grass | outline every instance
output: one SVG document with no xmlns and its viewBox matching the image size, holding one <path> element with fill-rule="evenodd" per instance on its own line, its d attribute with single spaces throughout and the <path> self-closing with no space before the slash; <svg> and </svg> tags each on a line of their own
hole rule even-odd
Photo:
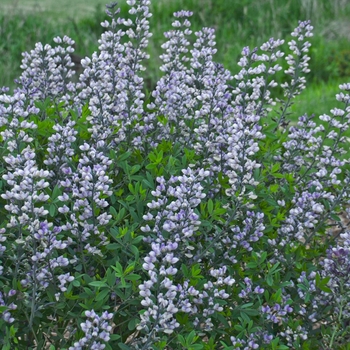
<svg viewBox="0 0 350 350">
<path fill-rule="evenodd" d="M 159 56 L 162 52 L 159 45 L 164 41 L 163 32 L 170 29 L 173 12 L 182 9 L 192 10 L 194 14 L 192 20 L 194 32 L 204 26 L 213 27 L 217 30 L 217 61 L 223 63 L 232 73 L 236 73 L 239 68 L 236 63 L 243 47 L 248 45 L 252 47 L 258 46 L 271 37 L 290 39 L 289 34 L 300 20 L 311 19 L 315 30 L 315 35 L 312 39 L 311 60 L 311 72 L 308 79 L 309 85 L 308 89 L 298 100 L 293 109 L 297 116 L 306 112 L 318 114 L 326 112 L 334 106 L 335 101 L 334 97 L 340 83 L 346 82 L 350 73 L 350 25 L 347 20 L 350 15 L 350 2 L 346 0 L 286 0 L 282 1 L 276 0 L 153 0 L 151 24 L 151 29 L 154 34 L 150 44 L 151 58 L 148 63 L 146 80 L 148 87 L 152 88 L 160 76 L 158 67 L 161 63 Z M 13 86 L 13 81 L 20 73 L 21 52 L 31 50 L 36 42 L 51 43 L 54 36 L 66 34 L 76 40 L 76 51 L 79 56 L 91 55 L 97 48 L 97 41 L 102 31 L 99 24 L 105 17 L 102 4 L 108 0 L 47 0 L 43 2 L 32 0 L 20 1 L 2 0 L 0 7 L 0 46 L 0 86 Z M 122 8 L 121 15 L 126 14 L 127 8 L 124 0 L 119 2 Z"/>
<path fill-rule="evenodd" d="M 295 102 L 291 108 L 291 112 L 296 115 L 301 115 L 305 113 L 309 115 L 315 114 L 317 116 L 324 114 L 329 114 L 330 109 L 335 107 L 342 108 L 342 105 L 335 99 L 335 95 L 339 92 L 339 84 L 344 83 L 350 81 L 345 79 L 340 79 L 326 82 L 322 82 L 308 86 L 302 94 L 296 98 Z"/>
<path fill-rule="evenodd" d="M 26 15 L 40 13 L 51 16 L 57 20 L 64 19 L 68 15 L 75 18 L 80 18 L 91 17 L 94 13 L 97 7 L 103 8 L 106 3 L 106 0 L 58 0 L 60 1 L 50 0 L 41 1 L 39 0 L 2 0 L 0 6 L 0 13 L 6 13 L 7 15 L 11 15 L 19 13 Z"/>
</svg>

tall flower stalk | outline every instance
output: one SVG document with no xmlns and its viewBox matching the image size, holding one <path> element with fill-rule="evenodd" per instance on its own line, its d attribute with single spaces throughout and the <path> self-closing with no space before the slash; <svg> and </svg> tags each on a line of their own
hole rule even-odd
<svg viewBox="0 0 350 350">
<path fill-rule="evenodd" d="M 348 342 L 349 318 L 349 222 L 350 180 L 347 170 L 347 134 L 349 130 L 349 84 L 342 84 L 336 99 L 344 105 L 320 116 L 301 115 L 295 124 L 289 116 L 292 100 L 305 89 L 312 27 L 309 21 L 300 22 L 288 43 L 289 53 L 284 53 L 284 40 L 270 38 L 258 48 L 244 47 L 238 63 L 240 71 L 233 75 L 216 61 L 215 30 L 205 27 L 193 34 L 191 27 L 191 11 L 175 11 L 171 30 L 166 31 L 160 70 L 163 74 L 148 100 L 145 93 L 143 72 L 146 66 L 151 4 L 150 0 L 127 0 L 128 12 L 123 18 L 115 2 L 107 6 L 108 19 L 101 24 L 104 29 L 97 52 L 81 61 L 83 71 L 76 82 L 72 81 L 74 69 L 70 54 L 74 51 L 74 41 L 67 37 L 55 37 L 53 46 L 38 43 L 32 51 L 24 54 L 21 75 L 13 92 L 3 88 L 0 93 L 0 160 L 1 183 L 0 212 L 3 219 L 0 225 L 0 343 L 4 349 L 215 349 L 287 349 L 340 348 Z M 276 75 L 285 73 L 283 80 Z"/>
</svg>

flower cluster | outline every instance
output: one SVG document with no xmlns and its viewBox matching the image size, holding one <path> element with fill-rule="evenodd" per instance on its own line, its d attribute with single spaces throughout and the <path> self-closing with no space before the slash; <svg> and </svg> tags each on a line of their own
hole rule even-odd
<svg viewBox="0 0 350 350">
<path fill-rule="evenodd" d="M 67 175 L 64 170 L 68 167 L 68 163 L 72 160 L 72 157 L 75 153 L 71 145 L 76 141 L 76 136 L 78 132 L 74 128 L 76 122 L 69 120 L 63 127 L 59 124 L 53 126 L 53 129 L 57 132 L 48 138 L 49 142 L 47 149 L 48 153 L 44 162 L 47 166 L 51 168 L 50 176 L 52 179 L 51 181 L 57 182 L 64 179 Z M 58 178 L 54 179 L 54 175 L 58 175 Z"/>
<path fill-rule="evenodd" d="M 340 236 L 344 243 L 328 249 L 326 258 L 322 262 L 323 269 L 322 274 L 325 277 L 330 277 L 328 284 L 328 286 L 334 299 L 333 303 L 336 305 L 335 310 L 337 316 L 345 321 L 350 319 L 350 305 L 349 301 L 350 289 L 350 235 L 348 231 Z"/>
<path fill-rule="evenodd" d="M 104 153 L 105 145 L 105 141 L 99 141 L 95 147 L 85 143 L 79 148 L 82 152 L 77 169 L 74 171 L 69 167 L 62 168 L 67 176 L 65 180 L 60 180 L 60 187 L 64 188 L 65 192 L 58 198 L 63 205 L 57 210 L 63 214 L 69 214 L 69 220 L 62 226 L 62 230 L 71 232 L 77 240 L 76 242 L 80 248 L 78 250 L 85 249 L 91 254 L 102 254 L 98 246 L 107 244 L 108 240 L 101 228 L 108 224 L 111 217 L 103 209 L 109 205 L 105 198 L 111 195 L 110 185 L 112 181 L 107 174 L 108 169 L 112 162 Z M 99 243 L 94 242 L 93 247 L 88 239 L 92 235 L 98 239 Z M 96 215 L 97 210 L 102 210 L 102 214 Z M 67 204 L 72 204 L 72 210 L 68 207 Z"/>
<path fill-rule="evenodd" d="M 305 87 L 312 27 L 309 22 L 300 22 L 288 44 L 290 55 L 282 52 L 284 41 L 271 38 L 258 48 L 244 47 L 238 63 L 240 70 L 235 76 L 215 61 L 215 31 L 208 27 L 192 33 L 189 10 L 176 12 L 172 30 L 166 32 L 161 70 L 163 75 L 146 101 L 142 71 L 148 55 L 150 0 L 127 0 L 129 18 L 122 18 L 115 3 L 107 6 L 108 21 L 104 21 L 98 51 L 82 60 L 83 72 L 74 83 L 72 56 L 74 41 L 67 37 L 54 39 L 56 46 L 37 44 L 34 50 L 23 55 L 23 72 L 13 93 L 0 89 L 1 183 L 0 210 L 3 220 L 0 226 L 0 334 L 0 345 L 44 348 L 49 342 L 56 348 L 82 349 L 221 348 L 247 349 L 335 347 L 345 336 L 350 316 L 350 237 L 347 218 L 341 222 L 338 217 L 350 203 L 350 179 L 346 171 L 347 134 L 350 123 L 350 84 L 341 85 L 337 100 L 345 105 L 320 116 L 320 124 L 314 116 L 301 115 L 295 125 L 289 126 L 289 109 L 293 100 Z M 287 67 L 282 85 L 277 83 L 285 56 Z M 278 85 L 285 96 L 277 100 L 272 90 Z M 271 110 L 278 104 L 279 112 Z"/>
<path fill-rule="evenodd" d="M 91 115 L 88 119 L 92 125 L 91 131 L 93 139 L 100 140 L 108 140 L 107 144 L 116 145 L 123 141 L 133 142 L 137 144 L 138 136 L 131 140 L 131 132 L 137 130 L 142 131 L 142 126 L 138 124 L 139 117 L 143 112 L 144 95 L 143 91 L 143 79 L 140 75 L 144 68 L 141 62 L 149 57 L 144 51 L 148 44 L 148 39 L 151 35 L 149 31 L 149 23 L 148 19 L 151 15 L 149 11 L 150 0 L 131 1 L 127 2 L 130 7 L 129 14 L 135 17 L 134 21 L 118 17 L 119 9 L 115 9 L 116 3 L 109 6 L 107 13 L 112 19 L 111 24 L 107 21 L 103 22 L 102 26 L 108 29 L 103 33 L 99 42 L 99 53 L 95 52 L 92 57 L 83 59 L 82 64 L 84 71 L 80 77 L 78 88 L 81 92 L 77 95 L 75 103 L 80 107 L 83 101 L 88 101 Z M 122 45 L 121 39 L 125 34 L 130 40 Z M 126 30 L 120 29 L 120 26 L 125 26 Z"/>
<path fill-rule="evenodd" d="M 248 335 L 246 340 L 238 339 L 237 337 L 233 336 L 230 337 L 231 342 L 234 347 L 235 350 L 248 350 L 259 349 L 261 343 L 265 345 L 266 345 L 270 344 L 272 339 L 273 339 L 273 336 L 268 334 L 267 332 L 258 332 L 254 333 L 251 333 Z"/>
<path fill-rule="evenodd" d="M 79 350 L 86 349 L 101 350 L 105 349 L 106 345 L 105 345 L 110 339 L 110 335 L 113 327 L 109 324 L 113 316 L 113 313 L 103 312 L 101 316 L 97 315 L 94 310 L 89 311 L 85 311 L 85 315 L 87 319 L 84 323 L 81 324 L 81 328 L 84 333 L 84 337 L 82 337 L 79 341 L 74 343 L 74 346 L 69 347 L 69 350 Z"/>
<path fill-rule="evenodd" d="M 5 303 L 5 298 L 6 294 L 4 295 L 1 291 L 0 294 L 0 306 L 5 307 L 5 311 L 2 314 L 2 318 L 5 322 L 10 323 L 12 323 L 16 320 L 14 319 L 16 318 L 12 317 L 11 312 L 12 310 L 16 310 L 17 307 L 18 306 L 13 303 L 10 303 L 8 306 L 6 302 Z M 11 290 L 7 293 L 7 297 L 11 297 L 17 294 L 15 290 Z"/>
<path fill-rule="evenodd" d="M 8 230 L 15 227 L 17 228 L 16 232 L 13 238 L 21 249 L 17 249 L 15 255 L 12 259 L 15 266 L 22 278 L 20 282 L 23 287 L 30 287 L 33 283 L 35 286 L 32 297 L 36 298 L 35 291 L 47 288 L 53 277 L 53 271 L 59 267 L 63 267 L 68 265 L 68 259 L 58 255 L 58 251 L 66 248 L 69 242 L 57 238 L 57 234 L 61 231 L 59 226 L 51 230 L 53 224 L 41 219 L 47 216 L 48 212 L 43 205 L 50 197 L 44 191 L 50 184 L 45 180 L 49 177 L 49 172 L 45 170 L 39 170 L 36 164 L 34 151 L 28 145 L 17 156 L 9 155 L 5 159 L 8 165 L 8 172 L 2 177 L 12 187 L 0 196 L 8 201 L 5 208 L 11 215 L 10 219 L 7 225 Z M 58 275 L 57 279 L 61 280 L 60 288 L 63 292 L 66 279 L 70 280 L 70 277 L 63 278 L 62 275 Z"/>
<path fill-rule="evenodd" d="M 175 285 L 172 280 L 182 272 L 176 267 L 179 261 L 184 264 L 186 260 L 194 258 L 191 250 L 195 249 L 195 234 L 200 223 L 192 208 L 196 208 L 205 196 L 202 192 L 203 188 L 200 183 L 209 173 L 202 170 L 194 171 L 190 169 L 185 169 L 182 176 L 172 177 L 166 182 L 162 177 L 157 179 L 159 184 L 153 194 L 158 200 L 148 204 L 149 209 L 157 209 L 156 215 L 149 213 L 143 218 L 152 223 L 153 229 L 148 225 L 141 229 L 152 234 L 145 240 L 151 244 L 152 249 L 144 260 L 143 268 L 148 272 L 150 279 L 139 286 L 140 294 L 143 298 L 142 305 L 148 308 L 141 316 L 141 322 L 137 329 L 145 328 L 154 335 L 159 332 L 170 334 L 180 326 L 175 317 L 178 312 L 183 312 L 191 315 L 194 320 L 194 324 L 204 331 L 211 331 L 213 327 L 211 315 L 224 309 L 220 305 L 219 299 L 226 299 L 230 296 L 225 290 L 225 286 L 232 286 L 235 281 L 232 277 L 226 276 L 227 270 L 225 266 L 210 271 L 210 275 L 213 281 L 208 280 L 204 285 L 203 293 L 186 280 L 181 284 Z M 169 203 L 168 198 L 173 198 Z"/>
<path fill-rule="evenodd" d="M 75 72 L 72 68 L 74 67 L 70 54 L 74 52 L 74 47 L 75 41 L 65 35 L 63 38 L 58 37 L 54 38 L 55 43 L 59 45 L 53 48 L 49 44 L 44 45 L 37 43 L 34 50 L 29 53 L 24 53 L 21 68 L 23 69 L 23 73 L 17 81 L 18 87 L 17 91 L 28 97 L 32 103 L 39 100 L 44 102 L 48 97 L 58 104 L 61 102 L 68 103 L 72 101 L 72 97 L 77 89 L 71 79 Z"/>
<path fill-rule="evenodd" d="M 147 204 L 151 211 L 143 218 L 152 223 L 153 229 L 148 224 L 141 229 L 144 233 L 154 233 L 145 240 L 151 244 L 152 249 L 144 260 L 143 267 L 151 278 L 140 286 L 140 294 L 144 299 L 141 304 L 149 308 L 141 317 L 140 330 L 150 323 L 155 322 L 153 328 L 156 332 L 160 330 L 170 333 L 179 325 L 174 317 L 179 308 L 177 300 L 178 296 L 178 286 L 173 285 L 171 278 L 180 271 L 175 266 L 180 257 L 192 256 L 192 238 L 199 226 L 198 216 L 193 210 L 206 195 L 202 193 L 203 187 L 199 184 L 208 173 L 202 170 L 195 172 L 190 168 L 183 170 L 183 176 L 171 177 L 167 182 L 161 177 L 157 178 L 158 186 L 152 194 L 157 200 Z M 152 296 L 151 289 L 155 289 L 156 299 Z M 174 199 L 169 202 L 169 197 Z M 161 311 L 167 309 L 166 313 Z"/>
</svg>

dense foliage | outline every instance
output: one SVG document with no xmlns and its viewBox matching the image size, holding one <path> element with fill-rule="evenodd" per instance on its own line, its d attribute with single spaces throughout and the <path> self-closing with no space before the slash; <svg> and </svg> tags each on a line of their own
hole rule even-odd
<svg viewBox="0 0 350 350">
<path fill-rule="evenodd" d="M 283 40 L 270 39 L 258 49 L 243 48 L 239 73 L 234 75 L 212 59 L 216 52 L 214 29 L 206 28 L 192 34 L 189 11 L 176 12 L 172 30 L 165 33 L 162 75 L 150 97 L 145 95 L 142 73 L 149 37 L 150 0 L 128 0 L 130 19 L 121 18 L 115 3 L 106 7 L 110 20 L 103 22 L 104 31 L 99 42 L 99 51 L 81 61 L 83 71 L 76 82 L 71 57 L 74 41 L 67 37 L 55 38 L 56 46 L 37 44 L 34 50 L 24 54 L 21 75 L 12 94 L 4 87 L 0 96 L 1 171 L 2 175 L 0 209 L 3 220 L 0 226 L 0 343 L 4 349 L 345 349 L 349 341 L 350 299 L 350 233 L 348 229 L 350 192 L 345 155 L 348 144 L 344 134 L 349 126 L 350 83 L 342 85 L 336 99 L 343 103 L 343 109 L 336 108 L 318 118 L 303 114 L 296 125 L 291 124 L 288 115 L 293 100 L 305 87 L 312 25 L 301 21 L 292 34 L 287 55 L 282 51 Z M 284 99 L 275 100 L 271 92 L 275 88 L 283 89 Z M 279 71 L 284 72 L 281 84 L 274 82 Z"/>
</svg>

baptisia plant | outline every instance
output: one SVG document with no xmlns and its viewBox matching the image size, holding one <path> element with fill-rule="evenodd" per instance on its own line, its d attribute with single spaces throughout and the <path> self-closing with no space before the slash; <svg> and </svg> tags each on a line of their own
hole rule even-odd
<svg viewBox="0 0 350 350">
<path fill-rule="evenodd" d="M 128 0 L 128 18 L 122 17 L 116 3 L 107 6 L 108 21 L 101 23 L 105 30 L 100 39 L 98 51 L 82 60 L 83 73 L 75 80 L 71 55 L 75 41 L 67 37 L 54 38 L 55 46 L 37 44 L 32 52 L 24 54 L 21 75 L 13 92 L 3 87 L 0 97 L 1 170 L 0 279 L 0 343 L 3 349 L 290 349 L 344 349 L 349 342 L 350 286 L 349 176 L 347 172 L 350 84 L 342 84 L 337 99 L 342 106 L 320 116 L 301 115 L 296 122 L 290 111 L 293 99 L 305 89 L 312 27 L 308 21 L 299 23 L 287 45 L 281 40 L 270 39 L 258 48 L 243 47 L 237 74 L 231 73 L 215 60 L 215 30 L 208 28 L 192 33 L 190 11 L 174 13 L 173 29 L 165 33 L 161 70 L 163 74 L 149 95 L 146 91 L 143 76 L 148 57 L 150 0 Z"/>
</svg>

